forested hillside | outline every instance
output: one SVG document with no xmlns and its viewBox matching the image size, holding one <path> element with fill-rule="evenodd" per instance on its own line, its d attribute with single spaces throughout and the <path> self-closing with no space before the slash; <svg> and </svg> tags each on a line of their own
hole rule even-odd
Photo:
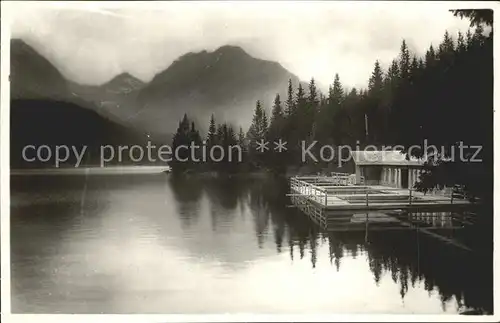
<svg viewBox="0 0 500 323">
<path fill-rule="evenodd" d="M 281 172 L 292 167 L 304 167 L 305 163 L 310 171 L 317 171 L 328 167 L 337 166 L 337 162 L 313 162 L 301 160 L 300 143 L 304 140 L 308 142 L 319 141 L 315 148 L 325 145 L 347 145 L 351 147 L 373 145 L 379 147 L 400 145 L 407 149 L 415 144 L 423 148 L 410 151 L 412 155 L 422 157 L 424 145 L 438 147 L 438 154 L 428 158 L 427 170 L 422 177 L 418 187 L 423 190 L 437 186 L 459 184 L 464 185 L 472 194 L 482 196 L 489 195 L 492 189 L 493 118 L 493 33 L 484 31 L 492 26 L 493 15 L 491 10 L 461 10 L 453 13 L 471 20 L 471 28 L 464 34 L 453 35 L 445 31 L 441 43 L 429 45 L 425 55 L 418 55 L 410 50 L 405 39 L 401 43 L 399 55 L 384 69 L 378 60 L 374 62 L 373 72 L 367 76 L 368 88 L 345 90 L 340 75 L 336 75 L 327 95 L 321 94 L 312 78 L 307 89 L 290 81 L 286 98 L 276 96 L 271 115 L 267 116 L 261 102 L 257 101 L 252 123 L 244 140 L 235 126 L 227 124 L 216 126 L 213 119 L 207 139 L 208 144 L 216 142 L 220 144 L 240 142 L 248 153 L 243 163 L 246 167 L 269 168 Z M 254 144 L 262 138 L 271 142 L 269 150 L 263 153 L 256 153 Z M 272 142 L 278 139 L 286 140 L 288 151 L 279 153 L 274 152 Z M 462 159 L 458 148 L 461 144 L 465 146 L 482 146 L 475 158 L 476 162 L 470 160 L 478 148 L 464 149 Z M 444 162 L 444 158 L 453 158 L 453 162 Z M 177 138 L 183 137 L 182 131 L 178 131 Z M 191 124 L 186 118 L 184 124 Z"/>
</svg>

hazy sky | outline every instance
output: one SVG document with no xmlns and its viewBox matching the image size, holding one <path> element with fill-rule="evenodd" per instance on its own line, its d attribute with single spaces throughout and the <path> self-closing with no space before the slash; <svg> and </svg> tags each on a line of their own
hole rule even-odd
<svg viewBox="0 0 500 323">
<path fill-rule="evenodd" d="M 174 59 L 189 51 L 212 50 L 222 45 L 229 44 L 241 45 L 247 52 L 256 57 L 277 61 L 290 71 L 306 81 L 313 76 L 323 85 L 331 84 L 335 73 L 339 73 L 341 81 L 348 86 L 365 85 L 376 58 L 385 66 L 397 55 L 403 37 L 415 51 L 424 51 L 432 41 L 436 45 L 441 39 L 446 29 L 454 35 L 459 30 L 467 30 L 469 21 L 456 18 L 447 10 L 451 8 L 464 7 L 464 3 L 457 2 L 427 3 L 399 2 L 388 3 L 376 2 L 361 3 L 328 1 L 320 2 L 220 2 L 216 3 L 190 2 L 150 3 L 139 8 L 134 4 L 126 4 L 118 9 L 116 3 L 84 4 L 78 8 L 70 4 L 30 4 L 26 6 L 16 6 L 13 12 L 11 30 L 13 37 L 23 38 L 57 66 L 66 77 L 82 83 L 97 84 L 105 82 L 121 72 L 126 71 L 145 81 L 149 81 L 154 75 L 169 66 Z"/>
</svg>

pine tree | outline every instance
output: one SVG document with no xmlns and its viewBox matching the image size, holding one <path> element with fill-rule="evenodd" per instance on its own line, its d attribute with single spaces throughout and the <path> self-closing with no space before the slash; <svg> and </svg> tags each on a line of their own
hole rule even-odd
<svg viewBox="0 0 500 323">
<path fill-rule="evenodd" d="M 181 172 L 191 167 L 191 163 L 190 152 L 183 149 L 176 150 L 182 145 L 189 147 L 191 143 L 192 139 L 192 135 L 191 130 L 193 130 L 188 117 L 187 114 L 184 114 L 183 119 L 179 123 L 176 133 L 174 134 L 172 146 L 173 150 L 173 156 L 171 164 L 172 168 L 174 172 Z"/>
<path fill-rule="evenodd" d="M 238 143 L 238 139 L 235 131 L 232 125 L 228 124 L 227 127 L 227 141 L 228 147 L 239 144 Z"/>
<path fill-rule="evenodd" d="M 480 26 L 477 26 L 473 35 L 473 41 L 479 46 L 483 45 L 486 38 L 483 33 L 484 33 L 484 29 L 482 25 L 478 25 Z"/>
<path fill-rule="evenodd" d="M 459 9 L 457 10 L 451 10 L 456 17 L 460 17 L 461 19 L 466 18 L 470 20 L 470 27 L 477 26 L 483 26 L 481 25 L 492 26 L 493 24 L 493 9 Z"/>
<path fill-rule="evenodd" d="M 407 45 L 405 40 L 403 40 L 400 48 L 399 67 L 400 75 L 403 80 L 407 80 L 409 76 L 410 72 L 410 53 Z"/>
<path fill-rule="evenodd" d="M 315 119 L 319 109 L 320 98 L 318 92 L 314 78 L 311 78 L 309 85 L 309 94 L 307 100 L 306 108 L 303 121 L 304 127 L 303 131 L 305 135 L 309 140 L 315 137 L 315 132 L 317 131 L 317 127 L 315 123 Z"/>
<path fill-rule="evenodd" d="M 454 47 L 454 42 L 448 31 L 445 31 L 444 38 L 443 36 L 443 41 L 441 46 L 442 52 L 449 53 L 453 52 L 455 48 Z"/>
<path fill-rule="evenodd" d="M 282 133 L 284 125 L 285 119 L 284 113 L 281 104 L 280 95 L 276 94 L 272 110 L 271 120 L 269 128 L 270 136 L 272 138 L 277 138 Z"/>
<path fill-rule="evenodd" d="M 383 133 L 382 138 L 386 144 L 395 144 L 392 140 L 394 137 L 393 125 L 391 124 L 393 111 L 394 107 L 394 101 L 398 92 L 400 85 L 400 74 L 398 61 L 394 59 L 388 69 L 386 75 L 384 79 L 384 92 L 382 102 L 382 107 L 381 128 Z"/>
<path fill-rule="evenodd" d="M 302 84 L 299 83 L 296 94 L 295 103 L 295 117 L 293 120 L 294 122 L 292 130 L 294 134 L 294 140 L 298 142 L 298 141 L 305 140 L 307 136 L 309 130 L 309 126 L 310 122 L 308 120 L 308 101 L 304 90 Z"/>
<path fill-rule="evenodd" d="M 467 48 L 463 34 L 459 31 L 458 33 L 457 42 L 457 51 L 461 53 L 465 52 L 465 51 Z"/>
<path fill-rule="evenodd" d="M 416 55 L 414 55 L 411 62 L 410 67 L 410 80 L 411 82 L 415 82 L 420 72 L 419 71 L 419 60 Z"/>
<path fill-rule="evenodd" d="M 269 127 L 268 140 L 269 142 L 273 142 L 277 141 L 283 137 L 284 133 L 285 125 L 286 121 L 281 102 L 279 94 L 276 94 L 273 105 L 271 119 Z M 283 161 L 284 154 L 278 153 L 271 151 L 272 157 L 271 155 L 270 164 L 274 171 L 282 172 L 284 164 Z"/>
<path fill-rule="evenodd" d="M 426 53 L 425 58 L 425 65 L 428 67 L 433 67 L 436 60 L 436 55 L 433 46 L 431 45 Z"/>
<path fill-rule="evenodd" d="M 216 144 L 221 145 L 223 144 L 224 138 L 224 125 L 222 124 L 218 124 L 216 134 L 216 141 L 215 139 Z"/>
<path fill-rule="evenodd" d="M 333 85 L 330 87 L 329 96 L 327 100 L 327 105 L 322 107 L 316 119 L 317 126 L 316 129 L 317 135 L 315 137 L 327 143 L 331 143 L 335 137 L 337 145 L 340 140 L 339 134 L 340 124 L 343 117 L 339 113 L 341 109 L 344 98 L 344 91 L 338 73 L 336 73 L 334 79 Z M 339 127 L 339 129 L 335 128 Z"/>
<path fill-rule="evenodd" d="M 418 61 L 418 67 L 420 71 L 421 74 L 425 69 L 425 65 L 424 62 L 422 58 L 419 58 Z"/>
<path fill-rule="evenodd" d="M 374 65 L 374 69 L 370 78 L 369 81 L 368 89 L 372 95 L 376 95 L 376 96 L 380 95 L 381 92 L 383 88 L 383 73 L 380 64 L 378 60 L 377 59 Z"/>
<path fill-rule="evenodd" d="M 287 96 L 286 107 L 286 111 L 285 111 L 287 116 L 291 116 L 294 112 L 295 108 L 294 97 L 294 93 L 292 81 L 290 78 L 288 84 Z"/>
<path fill-rule="evenodd" d="M 470 49 L 472 45 L 472 34 L 470 29 L 468 29 L 466 35 L 466 43 L 467 49 Z"/>
<path fill-rule="evenodd" d="M 319 103 L 318 93 L 315 82 L 314 78 L 312 78 L 309 84 L 309 93 L 308 100 L 311 106 L 315 108 Z"/>
<path fill-rule="evenodd" d="M 250 157 L 254 163 L 255 166 L 260 167 L 264 165 L 265 159 L 263 156 L 266 153 L 264 152 L 257 151 L 258 144 L 256 143 L 266 140 L 268 135 L 268 121 L 267 116 L 264 109 L 262 108 L 260 100 L 256 100 L 256 106 L 254 112 L 253 119 L 247 134 L 247 138 L 249 142 L 249 151 Z"/>
<path fill-rule="evenodd" d="M 304 90 L 302 86 L 303 85 L 299 83 L 299 84 L 296 95 L 295 102 L 296 108 L 297 110 L 304 106 L 306 102 L 306 99 Z"/>
<path fill-rule="evenodd" d="M 216 141 L 216 136 L 217 132 L 215 118 L 214 114 L 212 114 L 210 120 L 210 122 L 207 137 L 207 143 L 210 145 L 214 144 Z"/>
<path fill-rule="evenodd" d="M 245 135 L 242 127 L 240 125 L 239 129 L 238 138 L 238 144 L 243 148 L 245 145 Z"/>
<path fill-rule="evenodd" d="M 336 73 L 335 76 L 333 85 L 332 90 L 330 94 L 329 101 L 330 104 L 337 107 L 341 105 L 344 95 L 343 87 L 342 86 L 338 73 Z"/>
<path fill-rule="evenodd" d="M 336 145 L 347 144 L 350 139 L 350 129 L 349 129 L 351 122 L 349 112 L 345 109 L 344 102 L 346 98 L 345 93 L 338 74 L 336 74 L 334 79 L 332 95 L 331 102 L 329 105 L 330 113 L 333 117 L 333 126 L 330 131 L 331 137 L 333 141 Z"/>
<path fill-rule="evenodd" d="M 269 124 L 268 118 L 266 113 L 265 110 L 262 110 L 262 114 L 261 129 L 261 138 L 266 138 L 268 134 L 268 130 Z"/>
<path fill-rule="evenodd" d="M 369 80 L 368 89 L 368 94 L 366 98 L 364 106 L 366 107 L 364 113 L 369 120 L 374 124 L 383 124 L 383 118 L 385 118 L 383 108 L 383 89 L 384 84 L 383 73 L 378 60 L 374 63 L 374 69 L 371 76 Z M 384 129 L 381 127 L 373 127 L 370 132 L 371 136 L 371 141 L 376 142 L 382 137 Z M 366 138 L 366 130 L 365 135 L 360 138 L 370 139 Z"/>
<path fill-rule="evenodd" d="M 260 139 L 265 139 L 267 132 L 268 123 L 266 114 L 263 108 L 262 108 L 260 100 L 257 100 L 255 109 L 251 125 L 248 132 L 247 137 L 254 145 L 256 141 L 262 140 Z"/>
</svg>

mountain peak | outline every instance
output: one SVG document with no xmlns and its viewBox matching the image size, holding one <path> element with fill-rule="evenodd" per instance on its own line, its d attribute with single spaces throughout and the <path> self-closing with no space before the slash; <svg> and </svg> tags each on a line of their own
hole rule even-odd
<svg viewBox="0 0 500 323">
<path fill-rule="evenodd" d="M 129 92 L 140 88 L 146 84 L 136 77 L 127 72 L 123 72 L 113 78 L 103 86 L 110 90 L 116 92 Z"/>
<path fill-rule="evenodd" d="M 214 51 L 214 53 L 221 54 L 227 53 L 236 54 L 242 54 L 246 56 L 250 56 L 244 49 L 238 46 L 232 45 L 223 45 Z"/>
<path fill-rule="evenodd" d="M 178 121 L 186 111 L 199 121 L 198 128 L 203 129 L 213 112 L 221 121 L 239 124 L 246 128 L 252 117 L 256 99 L 266 103 L 272 101 L 277 92 L 285 95 L 289 78 L 298 85 L 299 79 L 276 62 L 264 60 L 252 57 L 242 47 L 231 45 L 224 45 L 212 51 L 189 52 L 173 62 L 169 67 L 155 76 L 138 94 L 138 105 L 149 107 L 149 113 L 154 114 L 154 125 L 147 120 L 143 122 L 159 133 L 163 129 L 175 129 Z M 146 118 L 145 112 L 135 119 Z"/>
<path fill-rule="evenodd" d="M 139 82 L 143 82 L 128 72 L 124 72 L 120 74 L 115 76 L 111 81 L 116 80 L 124 80 L 128 79 L 135 80 Z"/>
</svg>

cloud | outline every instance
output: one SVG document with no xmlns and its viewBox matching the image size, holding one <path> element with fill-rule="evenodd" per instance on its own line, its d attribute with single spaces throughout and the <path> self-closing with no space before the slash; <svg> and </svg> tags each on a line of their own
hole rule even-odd
<svg viewBox="0 0 500 323">
<path fill-rule="evenodd" d="M 53 62 L 69 78 L 82 83 L 97 84 L 105 82 L 119 73 L 126 71 L 146 81 L 165 68 L 181 55 L 189 51 L 212 50 L 224 44 L 237 44 L 256 57 L 277 61 L 304 80 L 314 76 L 321 84 L 331 84 L 335 73 L 339 73 L 343 84 L 350 86 L 365 85 L 376 58 L 385 66 L 396 56 L 403 38 L 418 52 L 423 53 L 430 44 L 439 42 L 447 28 L 452 34 L 468 28 L 468 21 L 456 18 L 447 10 L 456 6 L 452 3 L 426 3 L 398 2 L 389 4 L 382 2 L 369 2 L 365 3 L 328 1 L 320 2 L 234 2 L 154 2 L 155 6 L 111 5 L 107 3 L 74 6 L 68 3 L 64 6 L 39 3 L 13 12 L 13 24 L 11 28 L 14 37 L 22 37 Z"/>
</svg>

